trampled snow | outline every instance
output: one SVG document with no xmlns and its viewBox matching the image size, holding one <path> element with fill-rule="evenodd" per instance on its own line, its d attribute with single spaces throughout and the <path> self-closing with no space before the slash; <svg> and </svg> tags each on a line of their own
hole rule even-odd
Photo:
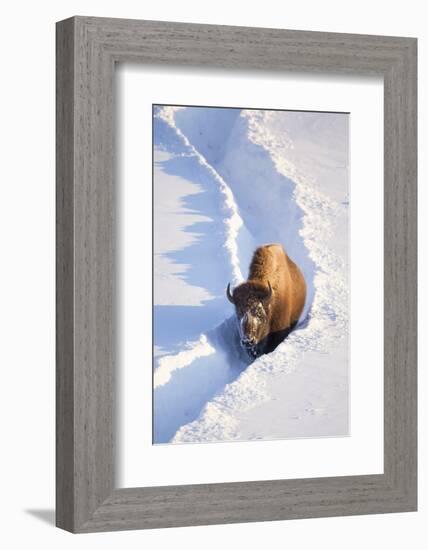
<svg viewBox="0 0 428 550">
<path fill-rule="evenodd" d="M 300 437 L 344 436 L 348 433 L 348 116 L 344 114 L 158 106 L 154 118 L 154 335 L 155 351 L 154 378 L 154 443 L 180 443 Z M 240 349 L 233 308 L 224 292 L 229 281 L 233 286 L 246 278 L 252 254 L 257 245 L 279 241 L 304 273 L 308 289 L 306 306 L 296 330 L 272 352 L 250 363 Z"/>
</svg>

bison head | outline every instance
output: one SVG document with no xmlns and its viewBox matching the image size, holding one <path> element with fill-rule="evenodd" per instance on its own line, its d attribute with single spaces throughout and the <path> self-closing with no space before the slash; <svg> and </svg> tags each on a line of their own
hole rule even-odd
<svg viewBox="0 0 428 550">
<path fill-rule="evenodd" d="M 238 321 L 238 326 L 241 344 L 245 351 L 253 358 L 262 354 L 270 328 L 269 323 L 269 305 L 272 295 L 272 288 L 269 282 L 265 285 L 261 283 L 253 281 L 248 281 L 241 284 L 232 292 L 228 283 L 226 294 L 230 302 L 234 304 Z"/>
</svg>

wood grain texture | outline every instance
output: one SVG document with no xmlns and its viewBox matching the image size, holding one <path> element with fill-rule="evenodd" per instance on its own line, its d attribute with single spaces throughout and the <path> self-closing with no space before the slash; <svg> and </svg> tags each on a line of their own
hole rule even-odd
<svg viewBox="0 0 428 550">
<path fill-rule="evenodd" d="M 56 111 L 56 284 L 56 468 L 56 515 L 57 525 L 69 530 L 73 528 L 73 518 L 74 500 L 73 481 L 74 461 L 73 457 L 74 441 L 73 435 L 74 393 L 73 375 L 74 369 L 73 337 L 74 329 L 73 302 L 74 287 L 73 274 L 74 257 L 73 234 L 73 197 L 74 121 L 73 95 L 74 85 L 73 24 L 59 25 L 56 40 L 56 56 L 57 60 L 56 87 L 57 106 Z"/>
<path fill-rule="evenodd" d="M 408 38 L 326 33 L 144 21 L 77 17 L 57 23 L 57 525 L 72 532 L 82 532 L 273 520 L 295 518 L 408 511 L 416 510 L 417 480 L 416 426 L 416 249 L 416 39 Z M 385 275 L 384 351 L 385 363 L 384 474 L 346 477 L 123 489 L 114 488 L 115 426 L 114 418 L 115 316 L 115 210 L 113 106 L 115 61 L 145 64 L 182 65 L 225 70 L 324 72 L 383 75 L 385 95 Z"/>
</svg>

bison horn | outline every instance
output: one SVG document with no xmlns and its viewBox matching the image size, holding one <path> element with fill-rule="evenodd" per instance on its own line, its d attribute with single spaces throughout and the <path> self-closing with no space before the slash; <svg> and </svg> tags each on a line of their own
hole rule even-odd
<svg viewBox="0 0 428 550">
<path fill-rule="evenodd" d="M 234 301 L 233 296 L 230 290 L 230 282 L 227 286 L 227 297 L 229 301 L 233 304 L 234 304 Z"/>
<path fill-rule="evenodd" d="M 268 282 L 268 292 L 267 290 L 266 300 L 270 300 L 270 299 L 272 296 L 272 289 L 269 279 Z"/>
</svg>

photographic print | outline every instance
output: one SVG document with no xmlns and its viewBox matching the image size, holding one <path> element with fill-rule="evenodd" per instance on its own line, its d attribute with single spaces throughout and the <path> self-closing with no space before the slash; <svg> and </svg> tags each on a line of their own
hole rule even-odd
<svg viewBox="0 0 428 550">
<path fill-rule="evenodd" d="M 198 106 L 153 105 L 153 444 L 205 443 L 296 438 L 341 437 L 349 434 L 349 113 Z"/>
</svg>

